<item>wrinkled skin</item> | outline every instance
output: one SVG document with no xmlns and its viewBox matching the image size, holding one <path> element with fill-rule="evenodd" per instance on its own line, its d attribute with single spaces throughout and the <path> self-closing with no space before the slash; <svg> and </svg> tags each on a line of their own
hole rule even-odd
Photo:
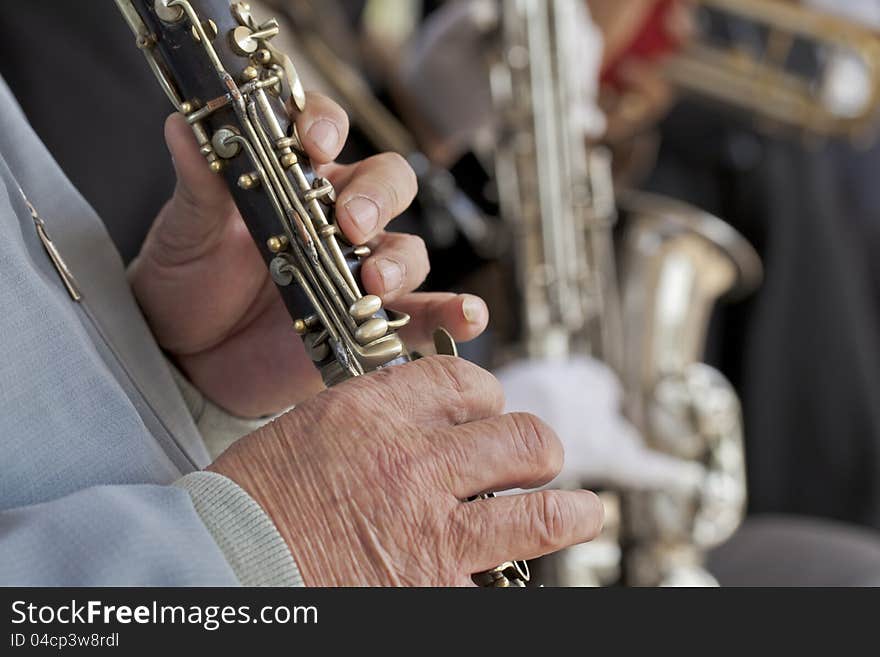
<svg viewBox="0 0 880 657">
<path fill-rule="evenodd" d="M 232 478 L 256 499 L 275 522 L 289 546 L 308 586 L 473 586 L 470 576 L 510 559 L 530 559 L 595 537 L 602 527 L 602 506 L 595 495 L 587 491 L 542 491 L 469 502 L 460 500 L 488 490 L 537 487 L 556 477 L 563 460 L 562 447 L 552 430 L 535 417 L 527 414 L 499 415 L 504 402 L 500 385 L 491 375 L 462 359 L 438 356 L 376 372 L 329 389 L 238 443 L 220 457 L 210 469 Z"/>
<path fill-rule="evenodd" d="M 291 319 L 222 178 L 211 173 L 183 116 L 175 114 L 166 123 L 166 137 L 178 177 L 176 192 L 157 217 L 140 254 L 128 270 L 132 288 L 160 344 L 205 396 L 240 418 L 274 415 L 319 392 L 324 387 L 293 328 Z M 414 347 L 427 342 L 436 326 L 444 326 L 458 342 L 472 339 L 484 330 L 489 318 L 484 301 L 472 295 L 413 293 L 429 272 L 427 253 L 420 237 L 385 231 L 387 224 L 410 204 L 417 190 L 415 175 L 401 156 L 387 152 L 351 165 L 334 164 L 348 133 L 348 117 L 335 103 L 317 94 L 309 94 L 304 112 L 294 117 L 306 151 L 320 174 L 329 178 L 338 189 L 337 221 L 345 236 L 354 243 L 368 243 L 374 251 L 362 266 L 362 282 L 366 292 L 380 296 L 389 307 L 411 314 L 414 320 L 401 336 Z"/>
</svg>

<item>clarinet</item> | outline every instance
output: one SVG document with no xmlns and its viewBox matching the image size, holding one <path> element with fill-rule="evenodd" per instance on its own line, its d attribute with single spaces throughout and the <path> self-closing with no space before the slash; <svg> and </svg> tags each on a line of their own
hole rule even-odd
<svg viewBox="0 0 880 657">
<path fill-rule="evenodd" d="M 186 117 L 211 170 L 224 178 L 249 231 L 258 247 L 312 361 L 328 387 L 348 379 L 414 359 L 396 332 L 409 321 L 409 316 L 383 308 L 379 296 L 364 294 L 359 283 L 360 263 L 371 254 L 369 247 L 346 242 L 334 219 L 335 191 L 329 180 L 315 175 L 287 109 L 303 112 L 306 96 L 292 60 L 270 43 L 280 30 L 276 19 L 258 22 L 247 3 L 224 0 L 116 0 L 153 72 L 175 109 Z M 527 563 L 511 561 L 472 576 L 477 585 L 493 587 L 524 587 L 529 578 Z M 454 341 L 440 328 L 434 335 L 437 352 L 455 355 Z"/>
</svg>

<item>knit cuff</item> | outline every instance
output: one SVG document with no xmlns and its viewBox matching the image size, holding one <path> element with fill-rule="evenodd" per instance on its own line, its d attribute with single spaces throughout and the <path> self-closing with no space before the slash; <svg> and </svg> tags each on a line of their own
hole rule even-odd
<svg viewBox="0 0 880 657">
<path fill-rule="evenodd" d="M 299 570 L 285 542 L 272 521 L 255 500 L 231 480 L 219 474 L 208 472 L 194 472 L 181 478 L 175 484 L 189 493 L 196 511 L 221 550 L 242 586 L 304 586 Z"/>
<path fill-rule="evenodd" d="M 215 459 L 239 439 L 253 432 L 273 420 L 278 415 L 252 419 L 234 416 L 207 399 L 183 374 L 171 361 L 167 360 L 169 368 L 202 437 L 211 459 Z"/>
</svg>

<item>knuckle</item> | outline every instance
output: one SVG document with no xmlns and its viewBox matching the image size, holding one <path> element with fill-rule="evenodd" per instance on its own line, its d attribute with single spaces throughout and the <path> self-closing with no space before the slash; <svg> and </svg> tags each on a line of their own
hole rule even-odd
<svg viewBox="0 0 880 657">
<path fill-rule="evenodd" d="M 504 394 L 501 382 L 491 373 L 479 366 L 463 358 L 452 356 L 435 356 L 439 363 L 444 369 L 444 374 L 453 384 L 455 389 L 461 396 L 465 403 L 489 408 L 489 416 L 497 415 L 502 412 L 504 405 Z"/>
<path fill-rule="evenodd" d="M 484 393 L 490 401 L 490 407 L 493 414 L 497 415 L 503 412 L 506 404 L 506 399 L 504 389 L 500 380 L 490 372 L 483 370 L 484 376 Z"/>
<path fill-rule="evenodd" d="M 423 375 L 426 379 L 423 383 L 427 390 L 442 386 L 450 393 L 453 401 L 449 406 L 450 418 L 454 424 L 460 424 L 466 421 L 469 409 L 473 401 L 473 387 L 468 383 L 468 379 L 474 366 L 463 359 L 449 356 L 432 356 L 418 361 L 424 363 Z"/>
<path fill-rule="evenodd" d="M 465 383 L 471 366 L 464 359 L 448 356 L 432 356 L 418 361 L 424 364 L 423 373 L 426 377 L 429 384 L 436 385 L 441 382 L 450 390 L 464 398 L 467 387 Z"/>
<path fill-rule="evenodd" d="M 412 418 L 418 408 L 424 406 L 426 390 L 432 401 L 442 401 L 449 423 L 457 425 L 470 420 L 476 411 L 487 407 L 487 400 L 493 402 L 493 408 L 489 409 L 488 416 L 498 415 L 503 402 L 499 381 L 490 374 L 473 363 L 458 357 L 442 355 L 431 355 L 405 365 L 385 369 L 372 373 L 370 377 L 380 377 L 380 381 L 390 388 L 392 399 L 409 404 L 404 416 Z"/>
<path fill-rule="evenodd" d="M 568 504 L 564 502 L 558 491 L 541 491 L 532 494 L 532 531 L 537 540 L 542 551 L 550 552 L 563 547 L 570 532 L 571 520 L 572 515 Z"/>
<path fill-rule="evenodd" d="M 551 479 L 560 473 L 562 468 L 564 457 L 563 447 L 555 432 L 541 419 L 531 413 L 514 413 L 509 416 L 513 428 L 512 437 L 515 441 L 519 450 L 535 467 L 540 478 Z"/>
<path fill-rule="evenodd" d="M 340 127 L 348 123 L 348 115 L 345 111 L 336 101 L 324 94 L 314 91 L 306 91 L 305 111 L 298 116 L 308 119 L 314 119 L 325 118 L 335 123 Z"/>
<path fill-rule="evenodd" d="M 582 494 L 586 495 L 590 500 L 589 506 L 591 507 L 590 522 L 587 533 L 587 537 L 591 540 L 600 534 L 604 530 L 605 509 L 601 499 L 597 494 L 591 491 L 582 491 Z"/>
<path fill-rule="evenodd" d="M 401 204 L 398 190 L 396 185 L 383 178 L 377 182 L 382 192 L 378 195 L 381 200 L 379 203 L 381 215 L 387 220 L 399 213 L 404 208 Z"/>
<path fill-rule="evenodd" d="M 430 270 L 430 261 L 426 245 L 424 241 L 420 236 L 408 234 L 402 234 L 403 246 L 411 255 L 413 262 L 417 264 L 416 269 L 423 278 Z"/>
<path fill-rule="evenodd" d="M 490 407 L 490 415 L 498 415 L 503 407 L 503 392 L 500 381 L 489 372 L 475 364 L 463 358 L 452 356 L 435 356 L 438 365 L 442 368 L 445 378 L 449 381 L 452 388 L 461 398 L 463 404 L 469 409 Z"/>
<path fill-rule="evenodd" d="M 410 234 L 404 234 L 406 240 L 411 248 L 421 257 L 427 260 L 428 256 L 427 246 L 424 240 L 421 236 Z"/>
<path fill-rule="evenodd" d="M 391 152 L 386 154 L 389 166 L 400 172 L 404 177 L 402 181 L 405 183 L 405 189 L 407 189 L 408 193 L 414 196 L 417 191 L 418 187 L 417 177 L 412 167 L 406 159 L 400 154 L 396 152 Z"/>
<path fill-rule="evenodd" d="M 389 152 L 374 156 L 361 164 L 368 165 L 368 169 L 371 173 L 378 196 L 377 200 L 382 199 L 380 205 L 383 215 L 390 218 L 405 210 L 414 197 L 417 186 L 415 179 L 415 173 L 403 157 L 397 153 Z"/>
<path fill-rule="evenodd" d="M 460 504 L 448 515 L 446 535 L 452 558 L 458 563 L 465 561 L 468 554 L 474 551 L 475 546 L 487 540 L 489 533 L 485 515 L 478 513 L 472 513 L 473 509 L 469 508 L 468 504 Z"/>
</svg>

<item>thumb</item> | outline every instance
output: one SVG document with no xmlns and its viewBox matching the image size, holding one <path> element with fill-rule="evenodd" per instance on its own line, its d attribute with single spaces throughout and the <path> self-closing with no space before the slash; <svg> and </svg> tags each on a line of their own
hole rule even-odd
<svg viewBox="0 0 880 657">
<path fill-rule="evenodd" d="M 187 229 L 201 232 L 203 237 L 215 230 L 230 217 L 234 208 L 232 199 L 221 176 L 211 171 L 205 159 L 201 154 L 198 143 L 192 130 L 183 115 L 174 113 L 165 122 L 165 139 L 170 152 L 177 177 L 177 183 L 173 201 L 178 207 L 177 214 Z"/>
</svg>

